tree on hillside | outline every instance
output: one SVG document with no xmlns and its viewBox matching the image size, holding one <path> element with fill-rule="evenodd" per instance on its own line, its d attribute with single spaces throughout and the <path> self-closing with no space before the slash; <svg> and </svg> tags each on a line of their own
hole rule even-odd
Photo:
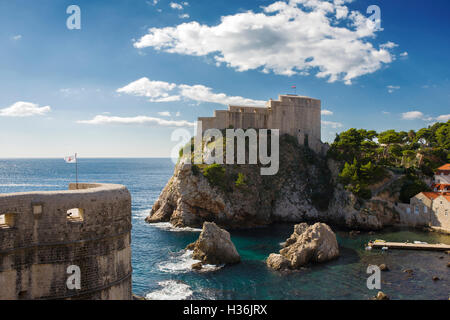
<svg viewBox="0 0 450 320">
<path fill-rule="evenodd" d="M 398 174 L 406 172 L 415 175 L 414 179 L 410 178 L 403 181 L 402 197 L 405 199 L 415 192 L 423 190 L 423 184 L 419 182 L 426 176 L 431 177 L 434 173 L 435 169 L 450 160 L 450 120 L 445 123 L 436 123 L 427 128 L 423 128 L 415 132 L 414 130 L 397 132 L 391 129 L 378 134 L 372 130 L 357 129 L 353 128 L 336 135 L 336 138 L 329 151 L 329 157 L 339 161 L 342 166 L 338 181 L 343 184 L 345 188 L 360 197 L 366 197 L 370 194 L 369 186 L 387 177 L 387 169 L 391 170 Z M 415 179 L 418 181 L 410 182 Z"/>
<path fill-rule="evenodd" d="M 387 144 L 402 143 L 402 142 L 404 135 L 401 135 L 394 130 L 392 129 L 379 133 L 378 135 L 378 139 L 379 143 L 383 144 Z"/>
<path fill-rule="evenodd" d="M 413 143 L 415 140 L 416 134 L 414 130 L 410 130 L 408 133 L 408 141 L 409 143 Z"/>
<path fill-rule="evenodd" d="M 436 139 L 439 146 L 440 147 L 447 150 L 447 151 L 450 150 L 450 119 L 447 123 L 439 127 L 440 128 L 436 130 Z"/>
<path fill-rule="evenodd" d="M 331 153 L 335 155 L 338 159 L 343 160 L 349 162 L 356 158 L 359 159 L 374 155 L 377 145 L 373 140 L 377 135 L 376 131 L 371 130 L 359 129 L 351 128 L 337 136 L 332 146 Z"/>
<path fill-rule="evenodd" d="M 357 172 L 358 170 L 358 166 L 356 158 L 355 158 L 352 164 L 349 164 L 347 161 L 344 166 L 344 167 L 339 175 L 340 182 L 346 185 L 348 184 L 357 182 L 358 178 Z"/>
</svg>

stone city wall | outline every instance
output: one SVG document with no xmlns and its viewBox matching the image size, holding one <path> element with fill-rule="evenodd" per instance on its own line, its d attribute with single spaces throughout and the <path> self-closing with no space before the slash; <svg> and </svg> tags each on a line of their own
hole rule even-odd
<svg viewBox="0 0 450 320">
<path fill-rule="evenodd" d="M 132 299 L 131 265 L 131 197 L 125 186 L 104 184 L 77 184 L 71 184 L 68 191 L 35 192 L 6 194 L 0 195 L 0 216 L 3 215 L 3 222 L 0 221 L 0 299 Z M 81 274 L 81 290 L 70 290 L 66 284 L 68 277 L 67 268 L 72 265 L 79 266 Z M 82 209 L 69 216 L 67 212 L 72 209 Z"/>
</svg>

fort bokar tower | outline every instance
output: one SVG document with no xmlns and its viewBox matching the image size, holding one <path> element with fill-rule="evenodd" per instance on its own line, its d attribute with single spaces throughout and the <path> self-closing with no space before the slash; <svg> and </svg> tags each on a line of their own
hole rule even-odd
<svg viewBox="0 0 450 320">
<path fill-rule="evenodd" d="M 321 141 L 321 101 L 310 97 L 294 95 L 280 95 L 278 100 L 269 100 L 264 107 L 246 106 L 230 105 L 227 110 L 216 110 L 213 117 L 199 117 L 197 121 L 202 121 L 202 130 L 236 128 L 247 129 L 251 128 L 258 129 L 280 129 L 280 135 L 287 134 L 296 137 L 300 145 L 305 145 L 319 153 L 323 152 L 324 145 Z"/>
</svg>

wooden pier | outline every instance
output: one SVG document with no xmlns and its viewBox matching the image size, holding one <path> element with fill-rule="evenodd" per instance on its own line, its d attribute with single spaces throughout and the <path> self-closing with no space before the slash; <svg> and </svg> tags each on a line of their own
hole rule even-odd
<svg viewBox="0 0 450 320">
<path fill-rule="evenodd" d="M 437 251 L 450 251 L 450 245 L 444 244 L 435 244 L 411 243 L 407 242 L 403 243 L 399 242 L 369 242 L 368 246 L 372 247 L 373 248 L 381 248 L 386 247 L 389 249 L 418 250 Z"/>
</svg>

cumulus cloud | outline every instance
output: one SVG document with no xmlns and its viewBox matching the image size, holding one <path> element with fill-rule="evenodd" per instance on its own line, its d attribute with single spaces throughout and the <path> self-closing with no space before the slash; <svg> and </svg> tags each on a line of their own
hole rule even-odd
<svg viewBox="0 0 450 320">
<path fill-rule="evenodd" d="M 321 111 L 321 115 L 328 116 L 333 115 L 333 112 L 329 110 L 324 109 L 322 110 Z"/>
<path fill-rule="evenodd" d="M 150 102 L 163 102 L 178 101 L 182 98 L 199 102 L 203 102 L 216 103 L 226 105 L 232 104 L 237 105 L 265 105 L 265 101 L 249 99 L 239 96 L 229 96 L 224 93 L 214 93 L 212 88 L 207 87 L 203 85 L 193 85 L 177 84 L 160 81 L 152 81 L 145 77 L 132 82 L 121 88 L 117 89 L 117 92 L 138 96 L 148 97 Z"/>
<path fill-rule="evenodd" d="M 17 41 L 22 39 L 22 35 L 18 34 L 19 35 L 16 35 L 12 37 L 12 40 Z"/>
<path fill-rule="evenodd" d="M 20 101 L 15 103 L 9 107 L 0 110 L 0 116 L 11 117 L 27 117 L 34 116 L 43 115 L 51 111 L 51 107 L 49 106 L 39 107 L 39 105 L 34 103 Z"/>
<path fill-rule="evenodd" d="M 77 123 L 84 124 L 94 125 L 111 124 L 134 125 L 147 125 L 167 127 L 193 127 L 194 123 L 183 120 L 177 121 L 167 120 L 159 118 L 145 116 L 125 117 L 99 115 L 90 120 L 83 120 L 77 121 Z"/>
<path fill-rule="evenodd" d="M 390 49 L 394 48 L 398 46 L 396 43 L 389 41 L 388 42 L 380 45 L 380 48 L 389 49 Z"/>
<path fill-rule="evenodd" d="M 183 19 L 187 19 L 190 18 L 190 15 L 186 13 L 182 14 L 181 15 L 180 13 L 179 18 Z"/>
<path fill-rule="evenodd" d="M 170 117 L 171 115 L 171 113 L 167 111 L 162 111 L 164 112 L 158 112 L 158 115 L 163 116 Z"/>
<path fill-rule="evenodd" d="M 292 0 L 288 2 L 278 1 L 263 8 L 261 12 L 248 11 L 222 17 L 219 24 L 211 26 L 194 21 L 180 24 L 174 27 L 150 28 L 147 33 L 133 44 L 138 49 L 151 47 L 159 51 L 196 56 L 211 56 L 218 65 L 224 64 L 238 71 L 244 71 L 256 69 L 266 73 L 271 72 L 282 75 L 313 74 L 320 78 L 327 78 L 329 82 L 342 81 L 350 85 L 352 80 L 360 76 L 372 73 L 380 69 L 382 65 L 391 63 L 395 58 L 389 50 L 397 46 L 395 43 L 388 41 L 377 48 L 369 41 L 376 36 L 376 27 L 374 22 L 358 11 L 350 11 L 346 5 L 349 0 L 320 1 L 316 0 Z"/>
<path fill-rule="evenodd" d="M 176 84 L 162 81 L 152 81 L 145 77 L 144 77 L 116 90 L 119 93 L 124 93 L 137 96 L 142 96 L 150 98 L 150 102 L 160 102 L 175 101 L 180 98 L 175 96 L 170 96 L 168 92 L 172 90 L 176 87 Z"/>
<path fill-rule="evenodd" d="M 155 99 L 151 99 L 148 101 L 153 102 L 169 102 L 180 101 L 181 99 L 181 97 L 177 95 L 173 95 L 175 96 L 169 96 Z"/>
<path fill-rule="evenodd" d="M 402 114 L 402 119 L 407 120 L 411 120 L 422 119 L 424 118 L 424 114 L 422 112 L 418 111 L 411 111 L 403 113 Z"/>
<path fill-rule="evenodd" d="M 321 122 L 323 126 L 327 127 L 336 128 L 334 129 L 342 127 L 343 125 L 342 123 L 330 121 L 324 121 L 322 120 Z"/>
<path fill-rule="evenodd" d="M 408 52 L 404 51 L 406 52 L 401 53 L 400 56 L 403 57 L 407 57 L 408 56 Z"/>
<path fill-rule="evenodd" d="M 445 114 L 447 115 L 441 115 L 436 118 L 436 120 L 438 120 L 440 122 L 448 122 L 446 121 L 450 120 L 450 114 Z"/>
<path fill-rule="evenodd" d="M 435 117 L 430 116 L 426 115 L 419 111 L 411 111 L 403 113 L 402 114 L 402 119 L 407 120 L 415 120 L 432 121 L 447 122 L 450 118 L 450 114 L 446 114 Z"/>
<path fill-rule="evenodd" d="M 172 2 L 171 1 L 170 6 L 172 9 L 181 10 L 183 9 L 183 6 L 181 4 Z"/>
<path fill-rule="evenodd" d="M 265 105 L 265 101 L 257 100 L 250 99 L 239 96 L 229 96 L 223 93 L 213 93 L 211 88 L 207 87 L 203 85 L 179 85 L 180 90 L 180 94 L 184 97 L 188 99 L 200 102 L 206 102 L 222 104 L 227 105 Z"/>
<path fill-rule="evenodd" d="M 392 93 L 396 90 L 400 89 L 400 86 L 388 85 L 387 88 L 389 93 Z"/>
</svg>

